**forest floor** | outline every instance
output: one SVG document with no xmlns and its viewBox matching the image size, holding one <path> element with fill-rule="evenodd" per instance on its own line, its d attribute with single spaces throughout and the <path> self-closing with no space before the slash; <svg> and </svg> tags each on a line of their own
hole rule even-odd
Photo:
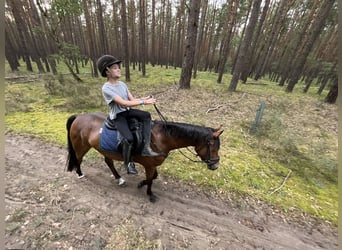
<svg viewBox="0 0 342 250">
<path fill-rule="evenodd" d="M 141 168 L 138 176 L 127 176 L 122 169 L 118 168 L 128 183 L 125 187 L 117 186 L 104 162 L 92 159 L 85 160 L 83 169 L 86 177 L 78 180 L 75 173 L 65 172 L 66 148 L 44 142 L 34 137 L 8 132 L 5 136 L 5 171 L 6 175 L 5 198 L 6 226 L 5 245 L 6 249 L 135 249 L 211 249 L 330 249 L 337 249 L 337 229 L 324 222 L 309 218 L 297 219 L 288 218 L 278 211 L 269 206 L 246 199 L 237 202 L 232 199 L 219 197 L 180 181 L 160 176 L 154 183 L 153 189 L 159 200 L 155 203 L 150 203 L 145 193 L 145 188 L 137 189 L 137 183 L 145 177 Z M 130 247 L 126 243 L 130 241 Z"/>
<path fill-rule="evenodd" d="M 49 143 L 28 134 L 41 135 L 44 131 L 53 132 L 56 138 L 60 127 L 65 141 L 65 121 L 54 115 L 61 111 L 69 110 L 73 105 L 54 106 L 54 103 L 45 103 L 55 99 L 43 99 L 40 92 L 36 93 L 31 85 L 13 85 L 6 91 L 6 124 L 9 128 L 5 135 L 5 249 L 12 249 L 171 249 L 313 249 L 338 249 L 337 228 L 328 220 L 314 218 L 303 212 L 294 215 L 254 198 L 253 194 L 239 197 L 237 186 L 229 187 L 238 193 L 216 193 L 189 180 L 184 182 L 181 178 L 171 178 L 166 165 L 175 168 L 172 164 L 186 164 L 173 162 L 163 164 L 159 177 L 153 183 L 153 192 L 160 199 L 155 203 L 149 202 L 145 188 L 138 189 L 137 185 L 145 177 L 143 169 L 138 165 L 139 175 L 129 177 L 123 169 L 121 162 L 115 162 L 115 166 L 127 181 L 127 186 L 119 187 L 105 163 L 97 157 L 86 157 L 81 165 L 85 178 L 78 179 L 76 174 L 65 171 L 67 152 L 66 148 L 55 143 Z M 221 164 L 225 163 L 230 168 L 249 154 L 237 154 L 252 142 L 255 149 L 267 149 L 289 160 L 284 148 L 300 145 L 294 152 L 308 152 L 315 156 L 305 170 L 317 174 L 323 171 L 321 161 L 317 163 L 319 153 L 329 151 L 325 160 L 327 166 L 334 168 L 337 140 L 337 106 L 327 105 L 313 98 L 308 101 L 300 94 L 288 96 L 283 93 L 274 95 L 274 90 L 266 92 L 271 86 L 261 86 L 257 83 L 239 87 L 243 90 L 230 95 L 219 87 L 199 82 L 189 91 L 179 91 L 173 84 L 166 89 L 155 91 L 155 83 L 141 85 L 139 80 L 135 85 L 131 84 L 132 91 L 144 97 L 147 92 L 157 96 L 159 109 L 168 120 L 194 123 L 212 127 L 223 124 L 225 131 L 221 138 Z M 268 136 L 261 135 L 258 140 L 248 135 L 248 129 L 262 100 L 267 103 L 267 111 L 263 118 Z M 96 91 L 88 91 L 86 95 L 90 101 L 102 100 Z M 80 99 L 86 96 L 74 94 L 71 98 L 79 109 L 83 110 Z M 96 89 L 92 81 L 89 86 L 78 85 L 76 89 Z M 237 168 L 226 173 L 237 173 L 241 179 L 244 175 Z M 251 165 L 250 171 L 257 166 L 246 159 L 246 163 Z M 53 109 L 46 111 L 40 112 L 45 105 Z M 158 119 L 156 112 L 152 110 L 153 119 Z M 37 103 L 37 117 L 33 103 Z M 239 141 L 242 136 L 244 140 L 240 147 Z M 232 154 L 242 156 L 232 159 Z M 42 113 L 44 123 L 39 119 Z M 331 214 L 338 213 L 332 208 Z M 56 123 L 54 127 L 44 127 Z M 292 197 L 289 192 L 284 197 Z M 95 107 L 104 106 L 96 103 Z M 62 92 L 72 88 L 66 87 Z"/>
</svg>

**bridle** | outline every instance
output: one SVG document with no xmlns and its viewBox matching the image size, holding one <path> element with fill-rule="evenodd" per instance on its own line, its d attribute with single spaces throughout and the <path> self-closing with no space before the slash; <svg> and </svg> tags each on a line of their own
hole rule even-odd
<svg viewBox="0 0 342 250">
<path fill-rule="evenodd" d="M 193 162 L 196 162 L 205 163 L 210 166 L 215 164 L 219 162 L 220 158 L 221 157 L 216 157 L 212 158 L 211 156 L 210 145 L 212 140 L 215 140 L 213 139 L 208 139 L 206 144 L 207 148 L 207 156 L 205 160 L 194 160 L 189 157 L 186 155 L 179 149 L 178 150 L 184 157 Z M 199 156 L 198 154 L 193 152 L 187 147 L 187 150 L 197 157 Z"/>
</svg>

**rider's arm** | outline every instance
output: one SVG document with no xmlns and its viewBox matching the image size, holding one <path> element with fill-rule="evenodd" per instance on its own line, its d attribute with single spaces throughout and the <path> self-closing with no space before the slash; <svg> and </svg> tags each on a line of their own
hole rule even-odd
<svg viewBox="0 0 342 250">
<path fill-rule="evenodd" d="M 141 105 L 150 104 L 154 104 L 156 101 L 156 99 L 152 97 L 144 98 L 134 98 L 129 92 L 128 98 L 129 96 L 129 100 L 125 100 L 120 97 L 121 96 L 116 96 L 114 99 L 115 102 L 123 106 L 127 107 L 131 107 Z"/>
</svg>

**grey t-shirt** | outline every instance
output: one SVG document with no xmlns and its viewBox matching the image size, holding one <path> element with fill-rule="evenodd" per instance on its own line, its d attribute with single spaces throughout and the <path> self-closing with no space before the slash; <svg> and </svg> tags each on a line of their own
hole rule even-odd
<svg viewBox="0 0 342 250">
<path fill-rule="evenodd" d="M 106 103 L 110 106 L 110 111 L 109 115 L 110 119 L 115 119 L 117 114 L 121 112 L 123 112 L 130 109 L 129 107 L 125 107 L 118 104 L 114 101 L 115 96 L 120 96 L 121 98 L 125 100 L 129 100 L 128 95 L 129 91 L 127 85 L 123 82 L 119 81 L 114 85 L 108 82 L 104 83 L 102 87 L 102 94 Z"/>
</svg>

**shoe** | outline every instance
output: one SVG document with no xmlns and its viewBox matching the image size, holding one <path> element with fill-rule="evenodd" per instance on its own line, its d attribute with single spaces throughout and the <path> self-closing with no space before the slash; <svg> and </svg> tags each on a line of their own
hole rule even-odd
<svg viewBox="0 0 342 250">
<path fill-rule="evenodd" d="M 138 174 L 138 171 L 136 170 L 134 162 L 129 162 L 126 168 L 127 170 L 127 174 Z"/>
<path fill-rule="evenodd" d="M 131 158 L 132 144 L 127 141 L 128 140 L 123 140 L 122 153 L 124 161 L 124 164 L 123 164 L 126 169 L 128 174 L 136 174 L 139 172 L 135 169 L 135 165 L 134 162 L 131 161 Z"/>
<path fill-rule="evenodd" d="M 142 151 L 141 155 L 144 156 L 153 156 L 151 157 L 161 156 L 161 154 L 155 152 L 151 149 L 149 145 L 147 146 L 146 144 Z"/>
<path fill-rule="evenodd" d="M 143 131 L 144 143 L 144 147 L 141 153 L 142 156 L 153 156 L 151 157 L 161 156 L 161 154 L 157 153 L 152 150 L 150 146 L 151 138 L 151 121 L 150 119 L 146 119 L 143 124 Z"/>
</svg>

